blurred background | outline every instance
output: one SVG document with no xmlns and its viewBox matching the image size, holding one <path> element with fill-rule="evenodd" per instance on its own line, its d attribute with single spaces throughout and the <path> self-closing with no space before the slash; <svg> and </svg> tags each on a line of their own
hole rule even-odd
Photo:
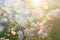
<svg viewBox="0 0 60 40">
<path fill-rule="evenodd" d="M 0 40 L 60 40 L 60 0 L 0 0 Z"/>
</svg>

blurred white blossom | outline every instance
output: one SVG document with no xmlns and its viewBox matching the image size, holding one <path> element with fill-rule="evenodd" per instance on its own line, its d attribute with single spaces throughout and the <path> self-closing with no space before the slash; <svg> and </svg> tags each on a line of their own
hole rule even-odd
<svg viewBox="0 0 60 40">
<path fill-rule="evenodd" d="M 10 29 L 13 31 L 16 29 L 12 28 Z"/>
<path fill-rule="evenodd" d="M 23 22 L 23 18 L 18 14 L 16 14 L 15 17 L 16 22 L 20 24 L 21 22 L 22 20 Z"/>
<path fill-rule="evenodd" d="M 34 36 L 33 29 L 28 29 L 27 27 L 24 31 L 24 35 L 28 37 L 30 37 Z"/>
<path fill-rule="evenodd" d="M 40 25 L 42 25 L 46 23 L 48 21 L 45 19 L 44 18 L 42 22 L 40 22 Z"/>
<path fill-rule="evenodd" d="M 0 17 L 1 20 L 0 21 L 2 21 L 2 22 L 6 22 L 8 18 L 9 19 L 9 21 L 12 21 L 12 19 L 14 19 L 13 21 L 17 22 L 17 24 L 21 24 L 19 26 L 24 26 L 25 27 L 25 25 L 29 24 L 31 26 L 31 28 L 28 28 L 28 26 L 26 26 L 27 28 L 24 30 L 23 31 L 18 31 L 18 32 L 16 32 L 14 31 L 14 28 L 11 28 L 11 30 L 8 30 L 9 33 L 11 31 L 11 34 L 14 35 L 18 34 L 18 38 L 19 38 L 19 40 L 23 40 L 25 35 L 25 36 L 29 38 L 30 37 L 34 36 L 34 32 L 35 32 L 36 28 L 39 35 L 43 38 L 48 37 L 48 30 L 47 27 L 45 25 L 46 22 L 47 22 L 47 20 L 55 20 L 55 18 L 57 18 L 60 19 L 60 10 L 59 9 L 54 9 L 54 10 L 52 10 L 46 15 L 46 19 L 43 19 L 43 21 L 41 23 L 39 22 L 41 18 L 42 19 L 45 16 L 45 14 L 40 11 L 44 11 L 39 9 L 39 8 L 36 8 L 36 9 L 33 8 L 34 10 L 33 11 L 30 11 L 29 10 L 25 8 L 25 6 L 24 6 L 24 1 L 23 0 L 1 0 L 3 4 L 2 6 L 0 6 L 1 9 L 0 10 L 2 9 L 2 13 L 1 14 L 3 13 L 3 17 L 2 16 Z M 0 31 L 2 31 L 4 29 L 4 27 L 0 26 Z M 44 5 L 45 7 L 44 8 L 48 9 L 48 5 Z M 39 21 L 37 21 L 36 23 L 34 22 L 34 18 L 35 20 L 39 20 Z M 9 40 L 9 39 L 5 39 L 5 40 Z M 28 14 L 31 13 L 31 15 Z M 5 1 L 3 2 L 3 1 Z M 0 3 L 1 4 L 1 2 Z M 38 9 L 36 10 L 36 9 Z M 14 24 L 15 25 L 15 24 Z M 17 25 L 18 26 L 18 25 Z M 9 35 L 8 35 L 9 36 Z M 5 37 L 4 37 L 5 38 Z"/>
<path fill-rule="evenodd" d="M 11 31 L 12 36 L 13 35 L 16 35 L 16 32 L 15 31 Z"/>
<path fill-rule="evenodd" d="M 46 16 L 47 19 L 50 20 L 54 20 L 54 18 L 58 19 L 56 18 L 60 19 L 60 10 L 58 9 L 54 9 L 56 10 L 51 10 Z"/>
<path fill-rule="evenodd" d="M 29 24 L 33 27 L 35 26 L 35 22 L 31 22 L 33 23 Z"/>
<path fill-rule="evenodd" d="M 7 18 L 1 17 L 1 20 L 0 21 L 3 22 L 7 22 L 8 21 Z"/>
<path fill-rule="evenodd" d="M 18 34 L 17 32 L 19 40 L 23 40 L 24 37 L 22 31 L 18 31 Z"/>
<path fill-rule="evenodd" d="M 2 8 L 0 10 L 2 9 L 2 11 L 5 11 L 3 12 L 4 14 L 3 16 L 10 16 L 8 17 L 9 18 L 9 21 L 11 19 L 11 20 L 14 19 L 13 15 L 15 15 L 15 18 L 19 17 L 19 18 L 26 18 L 29 15 L 29 11 L 27 9 L 25 9 L 25 7 L 24 7 L 24 1 L 23 0 L 1 0 L 3 3 L 3 5 L 0 8 Z M 7 15 L 8 13 L 9 15 Z M 16 14 L 16 13 L 18 13 Z M 16 14 L 16 15 L 15 15 Z M 18 15 L 17 15 L 18 14 Z M 18 21 L 18 20 L 17 21 Z M 20 20 L 19 21 L 20 21 Z"/>
<path fill-rule="evenodd" d="M 39 29 L 38 33 L 42 38 L 48 37 L 48 32 L 47 28 L 43 25 L 41 26 L 40 27 L 40 31 Z"/>
<path fill-rule="evenodd" d="M 2 39 L 5 40 L 10 40 L 8 39 Z"/>
<path fill-rule="evenodd" d="M 36 22 L 35 27 L 40 27 L 40 22 Z"/>
</svg>

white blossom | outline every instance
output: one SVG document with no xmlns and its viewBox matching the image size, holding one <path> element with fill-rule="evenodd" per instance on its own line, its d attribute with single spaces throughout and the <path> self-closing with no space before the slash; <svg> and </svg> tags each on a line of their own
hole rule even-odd
<svg viewBox="0 0 60 40">
<path fill-rule="evenodd" d="M 10 29 L 13 31 L 16 29 L 12 28 Z"/>
<path fill-rule="evenodd" d="M 40 27 L 40 22 L 36 22 L 35 27 Z"/>
<path fill-rule="evenodd" d="M 35 26 L 35 22 L 31 22 L 33 23 L 29 24 L 33 27 Z"/>
<path fill-rule="evenodd" d="M 54 20 L 54 18 L 58 19 L 56 18 L 60 19 L 60 10 L 58 9 L 54 9 L 56 10 L 51 10 L 46 16 L 47 19 L 50 20 Z"/>
<path fill-rule="evenodd" d="M 1 17 L 1 22 L 7 22 L 8 21 L 7 18 Z"/>
<path fill-rule="evenodd" d="M 15 31 L 11 31 L 12 36 L 13 35 L 16 35 L 16 32 Z"/>
<path fill-rule="evenodd" d="M 18 14 L 16 14 L 15 17 L 16 22 L 20 24 L 23 20 L 23 18 Z"/>
<path fill-rule="evenodd" d="M 47 37 L 48 37 L 48 31 L 46 27 L 42 25 L 41 27 L 40 25 L 40 31 L 39 29 L 38 33 L 42 38 Z"/>
<path fill-rule="evenodd" d="M 5 40 L 10 40 L 8 39 L 2 39 Z"/>
<path fill-rule="evenodd" d="M 33 29 L 29 29 L 27 27 L 24 31 L 24 35 L 30 37 L 34 36 Z"/>
<path fill-rule="evenodd" d="M 23 40 L 24 37 L 22 31 L 18 31 L 18 34 L 17 32 L 19 40 Z"/>
</svg>

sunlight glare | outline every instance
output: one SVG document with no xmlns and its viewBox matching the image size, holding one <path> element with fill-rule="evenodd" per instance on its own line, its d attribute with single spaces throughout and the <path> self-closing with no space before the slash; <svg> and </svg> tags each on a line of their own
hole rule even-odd
<svg viewBox="0 0 60 40">
<path fill-rule="evenodd" d="M 32 0 L 32 3 L 34 7 L 41 5 L 44 0 Z"/>
</svg>

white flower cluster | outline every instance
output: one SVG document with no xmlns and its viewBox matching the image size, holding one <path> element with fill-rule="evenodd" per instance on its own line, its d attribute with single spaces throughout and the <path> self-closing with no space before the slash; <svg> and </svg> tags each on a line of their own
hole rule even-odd
<svg viewBox="0 0 60 40">
<path fill-rule="evenodd" d="M 39 35 L 43 38 L 48 37 L 48 32 L 47 28 L 43 25 L 42 26 L 41 24 L 40 29 L 38 32 Z"/>
<path fill-rule="evenodd" d="M 24 37 L 22 31 L 18 31 L 18 36 L 19 40 L 23 40 Z"/>
<path fill-rule="evenodd" d="M 31 23 L 32 28 L 33 27 L 36 27 L 35 31 L 37 28 L 38 32 L 38 36 L 39 35 L 43 38 L 49 37 L 48 36 L 48 30 L 46 26 L 43 24 L 47 21 L 45 20 L 40 23 L 40 22 L 33 23 L 35 22 Z"/>
<path fill-rule="evenodd" d="M 16 21 L 17 23 L 21 23 L 21 21 L 22 21 L 29 15 L 29 11 L 26 9 L 25 9 L 24 5 L 24 1 L 22 0 L 1 0 L 3 3 L 1 7 L 0 8 L 1 12 L 2 11 L 4 17 L 8 16 L 6 17 L 11 21 L 17 20 Z M 7 21 L 7 19 L 2 20 L 5 21 Z"/>
<path fill-rule="evenodd" d="M 53 19 L 54 21 L 54 18 L 58 19 L 56 18 L 60 19 L 60 10 L 58 9 L 54 9 L 56 10 L 51 10 L 46 16 L 46 17 L 48 20 L 52 20 Z"/>
<path fill-rule="evenodd" d="M 35 22 L 37 23 L 33 22 L 31 24 L 32 27 L 40 27 L 40 22 Z"/>
<path fill-rule="evenodd" d="M 24 31 L 24 35 L 28 37 L 30 37 L 34 36 L 33 29 L 31 27 L 30 29 L 26 28 Z"/>
<path fill-rule="evenodd" d="M 48 37 L 48 30 L 44 24 L 45 23 L 47 22 L 47 20 L 55 20 L 55 17 L 56 19 L 58 18 L 58 19 L 60 19 L 60 10 L 59 9 L 52 10 L 46 15 L 46 20 L 45 19 L 40 23 L 40 22 L 37 22 L 36 23 L 32 21 L 34 20 L 34 17 L 37 17 L 39 20 L 40 16 L 42 16 L 43 15 L 44 16 L 43 14 L 39 15 L 39 16 L 34 16 L 34 17 L 28 17 L 29 16 L 29 11 L 28 10 L 25 10 L 25 8 L 24 8 L 24 2 L 22 2 L 22 0 L 3 0 L 4 1 L 2 6 L 0 6 L 1 9 L 0 10 L 2 9 L 2 13 L 5 13 L 3 14 L 4 18 L 2 18 L 3 21 L 7 21 L 7 19 L 5 17 L 8 16 L 9 20 L 10 18 L 14 19 L 18 23 L 25 26 L 25 24 L 29 24 L 27 22 L 30 22 L 32 27 L 31 28 L 27 28 L 24 30 L 24 34 L 25 36 L 30 37 L 34 36 L 34 31 L 35 29 L 32 28 L 37 28 L 38 31 L 38 33 L 42 38 Z M 22 31 L 18 31 L 19 40 L 22 40 L 25 37 L 23 36 L 23 32 Z M 13 31 L 13 29 L 12 30 L 11 33 L 12 35 L 16 35 L 16 32 L 15 31 Z M 4 28 L 0 26 L 0 31 L 2 31 Z M 40 11 L 36 10 L 37 12 L 40 12 Z M 14 18 L 13 18 L 13 15 L 14 15 Z M 25 18 L 27 21 L 25 21 Z M 34 13 L 35 11 L 33 12 Z M 37 14 L 38 15 L 39 13 Z M 5 12 L 5 11 L 7 11 Z M 7 13 L 9 13 L 7 14 Z M 1 0 L 2 1 L 2 0 Z M 4 11 L 3 11 L 4 10 Z M 34 15 L 34 14 L 33 14 Z M 1 18 L 1 17 L 0 17 Z M 39 17 L 39 18 L 38 18 Z M 15 19 L 14 18 L 15 18 Z M 32 23 L 31 23 L 32 22 Z"/>
</svg>

